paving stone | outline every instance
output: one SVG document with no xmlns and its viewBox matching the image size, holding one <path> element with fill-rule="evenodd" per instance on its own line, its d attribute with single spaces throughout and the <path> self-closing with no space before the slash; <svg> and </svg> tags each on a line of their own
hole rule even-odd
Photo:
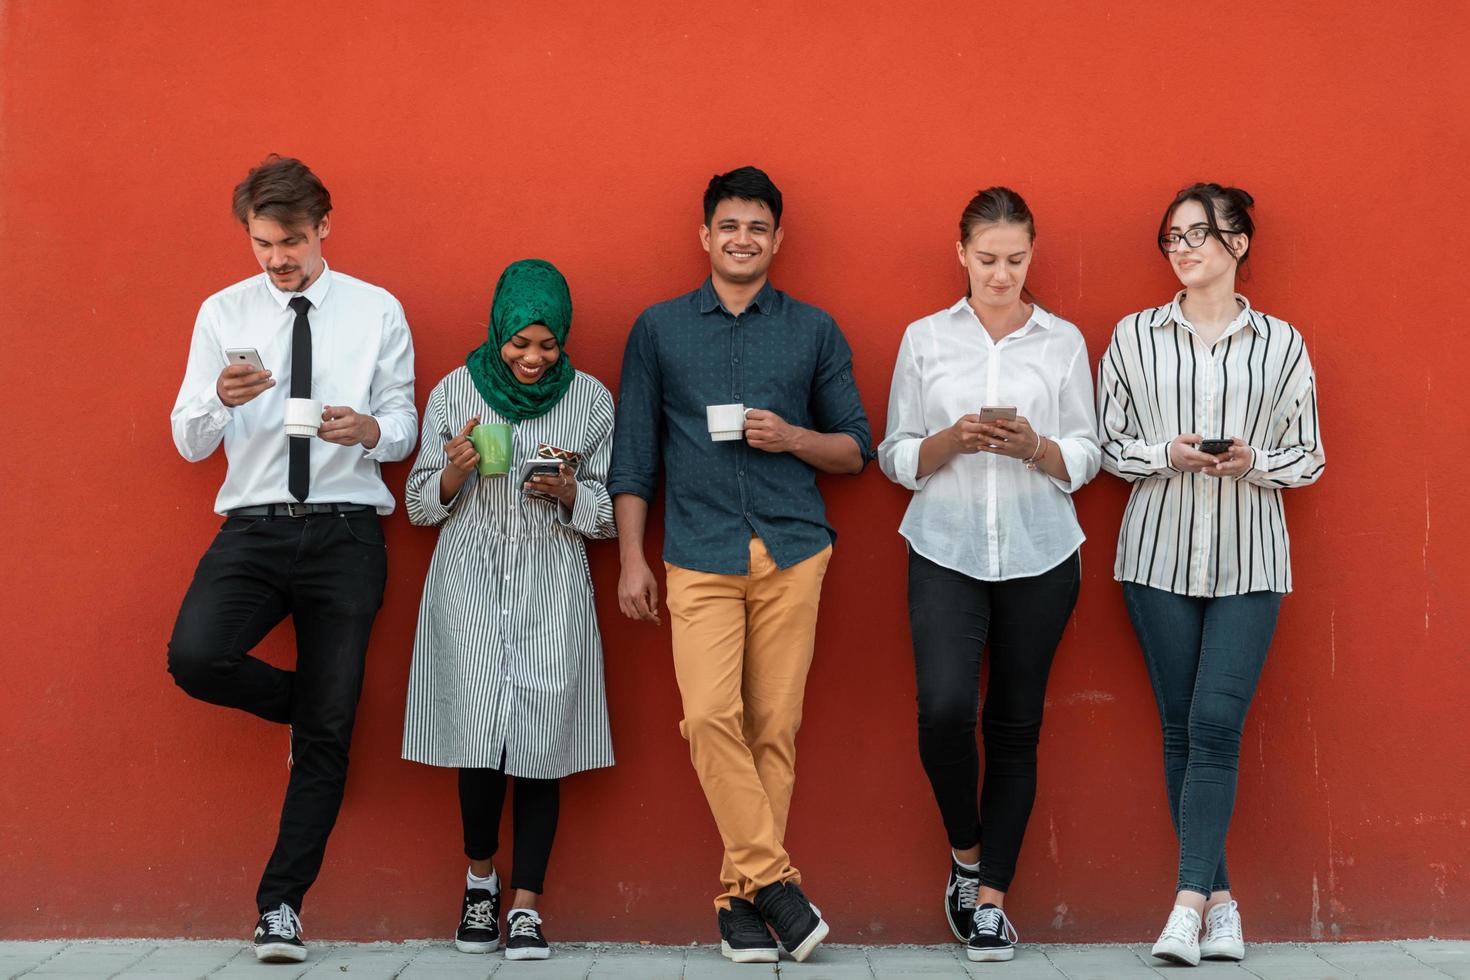
<svg viewBox="0 0 1470 980">
<path fill-rule="evenodd" d="M 0 977 L 12 977 L 33 969 L 57 954 L 68 945 L 68 941 L 17 941 L 0 943 Z"/>
<path fill-rule="evenodd" d="M 594 949 L 578 945 L 553 943 L 551 955 L 546 961 L 527 960 L 517 961 L 504 960 L 504 953 L 491 954 L 501 959 L 501 964 L 494 975 L 499 980 L 510 978 L 517 980 L 583 980 L 595 964 L 597 954 Z"/>
<path fill-rule="evenodd" d="M 817 948 L 805 962 L 799 963 L 786 957 L 780 961 L 779 976 L 797 978 L 801 980 L 865 980 L 872 977 L 866 947 L 823 943 Z"/>
<path fill-rule="evenodd" d="M 415 950 L 412 960 L 399 974 L 399 980 L 475 980 L 485 980 L 493 974 L 503 961 L 503 954 L 499 952 L 484 954 L 468 954 L 458 951 L 451 942 L 427 944 Z"/>
<path fill-rule="evenodd" d="M 99 941 L 74 941 L 56 955 L 37 966 L 28 976 L 66 975 L 79 977 L 94 976 L 110 976 L 125 971 L 158 947 L 160 943 L 148 941 Z"/>
<path fill-rule="evenodd" d="M 969 974 L 956 957 L 954 947 L 948 946 L 906 946 L 870 947 L 866 953 L 873 976 L 879 980 L 917 975 L 964 978 L 968 978 Z"/>
<path fill-rule="evenodd" d="M 594 952 L 595 959 L 587 977 L 591 980 L 682 980 L 686 949 L 682 947 L 636 947 L 618 946 Z"/>
<path fill-rule="evenodd" d="M 737 964 L 723 958 L 717 945 L 701 945 L 686 948 L 684 964 L 684 980 L 738 980 L 742 978 L 749 980 L 758 980 L 777 976 L 777 964 Z"/>
<path fill-rule="evenodd" d="M 1052 964 L 1040 946 L 1024 943 L 1017 946 L 1014 960 L 1001 963 L 989 962 L 970 962 L 962 946 L 956 946 L 956 956 L 970 977 L 996 980 L 998 967 L 1004 969 L 1004 977 L 1000 980 L 1064 980 L 1065 975 Z"/>
<path fill-rule="evenodd" d="M 183 976 L 200 977 L 209 975 L 220 969 L 242 953 L 253 957 L 253 953 L 237 941 L 223 941 L 217 942 L 193 941 L 163 944 L 123 972 L 115 975 L 120 980 L 147 977 Z"/>
<path fill-rule="evenodd" d="M 1321 943 L 1313 946 L 1312 951 L 1321 959 L 1350 976 L 1370 978 L 1391 978 L 1395 980 L 1445 980 L 1445 974 L 1421 962 L 1405 950 L 1392 943 Z"/>
<path fill-rule="evenodd" d="M 1070 980 L 1131 980 L 1135 978 L 1158 978 L 1161 974 L 1147 964 L 1140 954 L 1147 955 L 1148 947 L 1136 947 L 1107 945 L 1046 946 L 1045 954 L 1053 966 Z"/>
<path fill-rule="evenodd" d="M 1450 976 L 1464 980 L 1470 980 L 1470 943 L 1460 942 L 1448 942 L 1433 940 L 1421 940 L 1419 941 L 1405 941 L 1397 944 L 1416 959 Z"/>
<path fill-rule="evenodd" d="M 1351 975 L 1319 958 L 1310 944 L 1255 944 L 1247 942 L 1246 959 L 1240 966 L 1246 971 L 1264 980 L 1312 980 L 1345 978 Z"/>
<path fill-rule="evenodd" d="M 315 978 L 339 977 L 343 980 L 393 980 L 414 957 L 419 949 L 404 944 L 382 943 L 365 944 L 317 945 L 312 948 L 305 976 Z"/>
</svg>

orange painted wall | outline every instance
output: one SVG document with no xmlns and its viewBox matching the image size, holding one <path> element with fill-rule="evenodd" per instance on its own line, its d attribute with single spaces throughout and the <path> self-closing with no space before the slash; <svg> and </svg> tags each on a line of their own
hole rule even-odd
<svg viewBox="0 0 1470 980">
<path fill-rule="evenodd" d="M 954 301 L 962 286 L 951 249 L 959 210 L 976 188 L 1001 181 L 1022 191 L 1040 218 L 1034 292 L 1081 327 L 1096 358 L 1120 315 L 1167 299 L 1174 282 L 1151 242 L 1160 209 L 1178 186 L 1201 177 L 1242 184 L 1258 197 L 1251 300 L 1300 326 L 1317 365 L 1329 468 L 1319 486 L 1287 495 L 1298 576 L 1248 725 L 1230 856 L 1252 938 L 1470 936 L 1467 624 L 1466 322 L 1466 8 L 1457 2 L 1300 4 L 1022 3 L 492 4 L 8 1 L 0 5 L 0 303 L 3 310 L 0 602 L 6 680 L 0 701 L 0 936 L 244 936 L 285 780 L 285 732 L 182 696 L 164 670 L 164 647 L 179 600 L 217 521 L 209 512 L 224 460 L 189 466 L 172 449 L 167 421 L 201 298 L 256 271 L 227 203 L 231 186 L 269 150 L 302 156 L 325 178 L 337 205 L 328 254 L 335 267 L 389 288 L 405 305 L 418 347 L 419 401 L 480 337 L 495 276 L 512 258 L 544 255 L 567 271 L 578 308 L 570 349 L 577 364 L 615 386 L 623 338 L 641 307 L 695 286 L 707 269 L 695 238 L 700 190 L 710 173 L 757 161 L 779 181 L 789 204 L 776 284 L 833 312 L 856 349 L 858 383 L 880 433 L 892 361 L 905 324 Z M 840 541 L 827 583 L 788 842 L 841 942 L 940 941 L 944 838 L 916 756 L 899 519 L 907 496 L 874 469 L 825 485 Z M 1086 582 L 1052 678 L 1038 801 L 1010 906 L 1026 940 L 1136 940 L 1151 935 L 1167 909 L 1174 863 L 1153 701 L 1110 567 L 1126 487 L 1106 475 L 1079 493 Z M 593 545 L 619 766 L 569 780 L 547 903 L 557 938 L 709 942 L 718 844 L 680 738 L 666 631 L 631 627 L 615 613 L 616 549 Z M 346 806 L 306 913 L 310 936 L 366 939 L 447 935 L 462 873 L 452 775 L 398 760 L 412 627 L 434 533 L 389 520 L 391 579 L 371 651 Z M 266 657 L 290 659 L 289 627 L 267 640 Z M 400 493 L 407 464 L 385 470 Z"/>
</svg>

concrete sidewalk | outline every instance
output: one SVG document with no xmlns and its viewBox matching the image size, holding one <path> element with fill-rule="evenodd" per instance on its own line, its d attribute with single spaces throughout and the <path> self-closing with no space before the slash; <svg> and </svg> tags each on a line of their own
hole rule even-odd
<svg viewBox="0 0 1470 980">
<path fill-rule="evenodd" d="M 1242 964 L 1207 962 L 1195 970 L 1153 962 L 1146 945 L 1023 945 L 1010 963 L 970 964 L 959 946 L 822 946 L 802 965 L 785 959 L 778 965 L 735 965 L 724 960 L 714 946 L 675 947 L 603 944 L 556 944 L 551 960 L 511 962 L 498 953 L 481 956 L 460 954 L 447 942 L 376 943 L 372 944 L 310 943 L 310 958 L 303 964 L 260 965 L 242 942 L 159 940 L 0 942 L 0 977 L 251 977 L 285 980 L 303 976 L 346 980 L 523 978 L 527 980 L 694 980 L 785 976 L 816 980 L 823 978 L 885 980 L 904 977 L 999 978 L 1006 980 L 1087 980 L 1094 978 L 1155 978 L 1168 975 L 1269 980 L 1308 980 L 1361 977 L 1382 980 L 1470 978 L 1470 942 L 1432 940 L 1364 943 L 1251 944 Z"/>
</svg>

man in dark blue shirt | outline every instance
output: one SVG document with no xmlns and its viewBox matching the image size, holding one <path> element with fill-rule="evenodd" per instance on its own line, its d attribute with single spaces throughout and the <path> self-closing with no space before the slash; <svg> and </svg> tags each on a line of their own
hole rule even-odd
<svg viewBox="0 0 1470 980">
<path fill-rule="evenodd" d="M 830 315 L 773 289 L 766 277 L 782 241 L 780 192 L 763 171 L 747 166 L 712 179 L 705 194 L 701 243 L 710 256 L 711 276 L 698 290 L 644 310 L 629 336 L 622 370 L 609 489 L 613 495 L 621 549 L 620 608 L 630 618 L 660 624 L 658 584 L 643 552 L 647 512 L 662 468 L 667 482 L 664 553 L 674 662 L 683 704 L 682 732 L 725 846 L 721 894 L 715 901 L 724 954 L 737 962 L 775 962 L 779 955 L 768 926 L 792 956 L 803 961 L 829 931 L 818 910 L 807 900 L 783 842 L 794 778 L 795 740 L 813 647 L 821 583 L 835 538 L 815 481 L 816 472 L 859 473 L 870 456 L 870 428 L 852 376 L 852 351 Z"/>
</svg>

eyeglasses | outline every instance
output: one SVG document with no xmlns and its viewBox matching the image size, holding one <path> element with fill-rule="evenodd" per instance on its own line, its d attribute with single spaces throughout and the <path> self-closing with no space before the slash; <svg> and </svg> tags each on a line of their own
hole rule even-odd
<svg viewBox="0 0 1470 980">
<path fill-rule="evenodd" d="M 1209 229 L 1204 227 L 1192 227 L 1181 234 L 1169 233 L 1160 237 L 1159 243 L 1164 252 L 1172 252 L 1176 251 L 1182 239 L 1190 248 L 1200 248 L 1210 235 Z M 1229 229 L 1220 229 L 1221 234 L 1240 234 L 1236 230 Z"/>
</svg>

